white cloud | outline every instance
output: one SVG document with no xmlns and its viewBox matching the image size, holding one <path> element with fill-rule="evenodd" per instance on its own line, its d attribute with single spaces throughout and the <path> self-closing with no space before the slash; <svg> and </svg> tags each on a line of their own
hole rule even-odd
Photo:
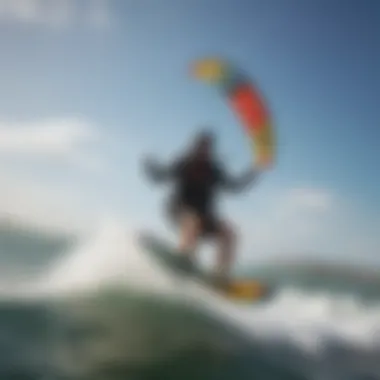
<svg viewBox="0 0 380 380">
<path fill-rule="evenodd" d="M 305 188 L 294 188 L 289 191 L 285 198 L 286 205 L 294 211 L 295 210 L 311 212 L 317 212 L 319 213 L 328 211 L 333 205 L 333 194 L 325 189 Z"/>
<path fill-rule="evenodd" d="M 46 230 L 75 229 L 93 225 L 100 213 L 118 211 L 113 203 L 114 190 L 106 183 L 110 176 L 110 172 L 100 152 L 114 149 L 114 145 L 112 138 L 102 135 L 93 124 L 82 118 L 74 118 L 51 119 L 33 122 L 0 122 L 0 219 L 9 216 L 23 223 L 38 226 Z M 68 170 L 74 166 L 91 172 L 81 174 L 89 174 L 78 179 L 77 172 Z M 94 169 L 97 175 L 93 176 Z M 58 179 L 55 184 L 54 178 Z"/>
<path fill-rule="evenodd" d="M 52 119 L 38 122 L 20 123 L 8 123 L 0 122 L 0 153 L 9 157 L 35 157 L 37 156 L 56 159 L 85 167 L 89 169 L 101 169 L 103 164 L 99 157 L 88 151 L 99 140 L 99 136 L 95 128 L 89 123 L 84 120 L 76 118 L 69 119 Z"/>
<path fill-rule="evenodd" d="M 255 235 L 254 243 L 259 245 L 266 251 L 279 252 L 305 248 L 303 244 L 312 244 L 312 239 L 321 222 L 329 213 L 333 207 L 333 196 L 328 191 L 324 190 L 308 188 L 297 188 L 284 191 L 284 193 L 269 201 L 268 208 L 264 214 L 257 219 L 249 236 Z"/>
<path fill-rule="evenodd" d="M 109 1 L 103 0 L 7 0 L 0 0 L 0 21 L 15 22 L 54 27 L 62 27 L 72 25 L 76 23 L 86 24 L 98 28 L 108 27 L 111 22 L 111 18 L 109 6 Z"/>
<path fill-rule="evenodd" d="M 306 255 L 315 254 L 326 257 L 332 255 L 348 258 L 361 257 L 374 258 L 380 250 L 380 237 L 370 232 L 369 227 L 371 222 L 359 218 L 353 209 L 347 209 L 348 202 L 345 202 L 329 189 L 299 188 L 286 189 L 276 195 L 267 198 L 262 204 L 262 211 L 258 213 L 252 210 L 251 214 L 241 214 L 238 220 L 243 244 L 244 258 L 261 259 L 271 255 Z M 371 226 L 372 232 L 377 229 Z"/>
<path fill-rule="evenodd" d="M 92 222 L 94 222 L 95 211 L 90 210 L 84 204 L 80 192 L 74 193 L 52 184 L 41 183 L 37 180 L 33 180 L 24 178 L 17 178 L 14 174 L 6 173 L 2 171 L 0 179 L 0 216 L 2 222 L 19 222 L 23 225 L 30 225 L 48 231 L 67 231 L 65 232 L 84 230 L 90 227 Z"/>
<path fill-rule="evenodd" d="M 0 122 L 0 219 L 10 217 L 29 225 L 34 225 L 46 230 L 74 230 L 91 228 L 99 213 L 106 211 L 110 195 L 108 193 L 107 186 L 102 187 L 104 180 L 105 161 L 99 153 L 99 148 L 103 149 L 106 141 L 104 136 L 100 134 L 93 124 L 82 118 L 59 118 L 33 122 Z M 90 172 L 91 177 L 76 181 L 72 181 L 74 172 L 66 171 L 70 166 L 75 166 Z M 55 177 L 60 177 L 56 184 L 49 175 L 49 170 L 53 170 Z M 92 172 L 102 170 L 102 175 L 92 176 Z M 48 170 L 42 172 L 33 170 L 42 167 Z M 44 163 L 54 164 L 47 167 Z M 108 198 L 102 201 L 102 196 Z"/>
</svg>

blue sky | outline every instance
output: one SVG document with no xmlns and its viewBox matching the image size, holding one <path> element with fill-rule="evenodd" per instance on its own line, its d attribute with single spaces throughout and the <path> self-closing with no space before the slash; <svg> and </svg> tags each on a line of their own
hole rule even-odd
<svg viewBox="0 0 380 380">
<path fill-rule="evenodd" d="M 0 5 L 0 44 L 2 48 L 0 101 L 0 154 L 9 189 L 22 188 L 28 193 L 39 194 L 44 203 L 55 205 L 65 199 L 69 208 L 120 214 L 132 224 L 160 225 L 162 192 L 153 190 L 141 177 L 138 164 L 141 154 L 150 153 L 165 161 L 182 148 L 195 130 L 203 125 L 211 125 L 218 131 L 220 151 L 234 171 L 243 170 L 249 164 L 250 154 L 239 125 L 221 97 L 211 88 L 195 81 L 188 75 L 189 64 L 195 59 L 210 55 L 224 55 L 247 71 L 261 88 L 272 111 L 278 137 L 278 161 L 275 168 L 266 174 L 255 190 L 237 199 L 229 199 L 221 206 L 241 228 L 246 253 L 255 247 L 263 251 L 307 250 L 344 255 L 349 247 L 357 257 L 364 251 L 375 258 L 379 252 L 380 179 L 377 168 L 380 161 L 380 138 L 378 102 L 380 98 L 380 5 L 375 1 L 235 1 L 218 0 L 199 1 L 97 1 L 53 0 L 46 2 L 31 0 L 29 6 L 17 1 L 1 0 Z"/>
</svg>

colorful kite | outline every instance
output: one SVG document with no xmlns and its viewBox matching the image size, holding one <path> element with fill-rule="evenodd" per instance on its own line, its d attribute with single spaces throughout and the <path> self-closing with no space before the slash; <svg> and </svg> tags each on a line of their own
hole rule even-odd
<svg viewBox="0 0 380 380">
<path fill-rule="evenodd" d="M 237 117 L 239 118 L 252 142 L 256 164 L 265 167 L 272 165 L 274 160 L 274 137 L 272 124 L 270 119 L 270 115 L 262 98 L 257 89 L 252 84 L 245 75 L 227 62 L 223 60 L 212 58 L 199 60 L 192 65 L 192 73 L 197 78 L 215 85 L 227 98 Z"/>
</svg>

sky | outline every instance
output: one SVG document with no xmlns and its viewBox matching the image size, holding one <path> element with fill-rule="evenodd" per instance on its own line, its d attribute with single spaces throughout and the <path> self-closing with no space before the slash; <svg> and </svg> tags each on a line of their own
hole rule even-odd
<svg viewBox="0 0 380 380">
<path fill-rule="evenodd" d="M 0 0 L 0 45 L 2 50 L 0 66 L 0 212 L 5 216 L 11 214 L 45 228 L 83 228 L 105 218 L 117 218 L 136 228 L 165 229 L 163 204 L 169 188 L 153 188 L 142 174 L 140 158 L 148 154 L 165 163 L 187 145 L 192 135 L 202 126 L 210 126 L 219 134 L 218 151 L 234 174 L 250 166 L 252 153 L 237 121 L 225 101 L 210 87 L 189 76 L 189 65 L 195 60 L 209 55 L 226 57 L 245 70 L 260 88 L 268 102 L 276 128 L 278 157 L 274 168 L 264 174 L 252 190 L 238 197 L 224 196 L 220 205 L 223 215 L 232 220 L 241 236 L 241 256 L 248 260 L 267 254 L 279 255 L 305 253 L 358 261 L 369 260 L 380 264 L 380 177 L 378 173 L 380 158 L 379 100 L 380 95 L 380 5 L 376 0 L 352 1 L 250 0 L 164 1 L 142 0 Z"/>
</svg>

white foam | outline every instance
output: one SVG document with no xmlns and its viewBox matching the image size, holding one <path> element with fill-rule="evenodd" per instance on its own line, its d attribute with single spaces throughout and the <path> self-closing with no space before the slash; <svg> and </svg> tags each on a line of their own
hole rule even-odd
<svg viewBox="0 0 380 380">
<path fill-rule="evenodd" d="M 322 348 L 325 341 L 337 340 L 351 345 L 372 348 L 379 344 L 380 332 L 380 305 L 369 307 L 352 298 L 343 298 L 339 296 L 302 292 L 296 289 L 282 289 L 270 303 L 257 306 L 236 306 L 195 284 L 177 289 L 182 297 L 186 295 L 194 301 L 248 333 L 268 339 L 279 338 L 287 339 L 311 352 L 317 352 Z M 107 220 L 79 246 L 63 257 L 60 262 L 56 262 L 48 273 L 43 276 L 37 286 L 38 290 L 52 293 L 73 292 L 84 290 L 95 290 L 103 285 L 113 283 L 169 293 L 173 292 L 173 281 L 162 268 L 149 259 L 141 250 L 137 243 L 136 232 L 130 229 L 126 229 L 123 223 L 113 220 Z"/>
<path fill-rule="evenodd" d="M 103 285 L 108 285 L 112 284 L 133 286 L 143 288 L 156 289 L 168 287 L 169 280 L 159 269 L 155 268 L 140 251 L 133 231 L 127 229 L 123 224 L 113 220 L 105 220 L 100 227 L 89 236 L 77 247 L 67 254 L 58 262 L 54 263 L 50 271 L 42 277 L 38 285 L 39 289 L 44 289 L 50 292 L 78 292 L 84 290 L 95 290 Z"/>
<path fill-rule="evenodd" d="M 246 332 L 257 338 L 286 341 L 295 345 L 312 354 L 318 354 L 332 342 L 343 343 L 345 347 L 351 347 L 355 349 L 380 350 L 380 306 L 372 306 L 364 305 L 353 298 L 336 296 L 329 294 L 314 294 L 289 288 L 280 290 L 277 296 L 269 303 L 255 306 L 234 306 L 213 300 L 203 303 L 204 307 L 216 310 L 227 319 Z"/>
</svg>

